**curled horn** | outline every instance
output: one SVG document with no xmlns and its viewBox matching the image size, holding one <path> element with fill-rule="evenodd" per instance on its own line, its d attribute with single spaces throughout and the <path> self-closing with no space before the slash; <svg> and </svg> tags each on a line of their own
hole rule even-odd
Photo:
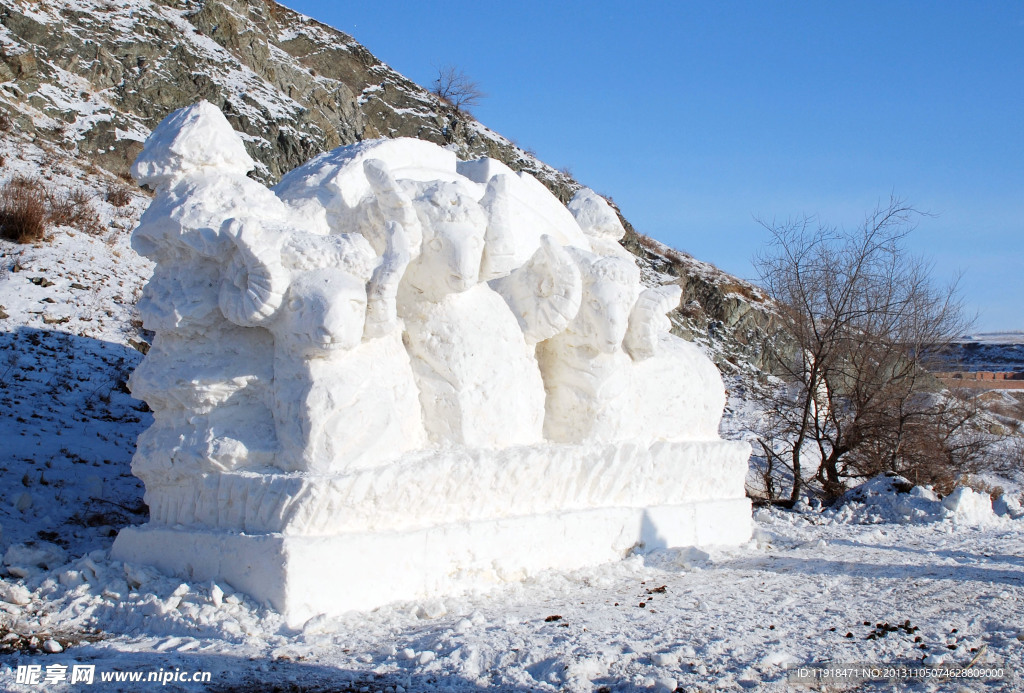
<svg viewBox="0 0 1024 693">
<path fill-rule="evenodd" d="M 671 325 L 665 314 L 679 305 L 683 291 L 679 285 L 670 284 L 644 290 L 638 298 L 630 314 L 627 333 L 624 340 L 623 346 L 635 362 L 654 356 L 659 334 L 670 329 Z"/>
<path fill-rule="evenodd" d="M 288 275 L 276 257 L 272 245 L 266 242 L 252 226 L 248 226 L 237 220 L 231 219 L 223 232 L 235 242 L 236 251 L 221 282 L 219 304 L 221 311 L 228 320 L 241 326 L 255 326 L 264 322 L 275 313 L 282 304 L 288 285 Z"/>
</svg>

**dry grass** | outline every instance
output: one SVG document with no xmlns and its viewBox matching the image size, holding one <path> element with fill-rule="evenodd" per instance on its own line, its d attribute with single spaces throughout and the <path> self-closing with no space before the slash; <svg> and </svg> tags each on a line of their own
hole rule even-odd
<svg viewBox="0 0 1024 693">
<path fill-rule="evenodd" d="M 56 226 L 70 226 L 91 235 L 99 235 L 103 230 L 101 219 L 92 204 L 90 196 L 81 189 L 76 189 L 70 192 L 50 193 L 47 218 L 50 223 Z"/>
<path fill-rule="evenodd" d="M 641 234 L 637 234 L 638 243 L 646 250 L 653 254 L 663 256 L 669 261 L 677 265 L 683 264 L 691 257 L 687 254 L 665 245 L 647 236 Z"/>
<path fill-rule="evenodd" d="M 80 188 L 70 192 L 50 190 L 41 179 L 17 175 L 0 185 L 0 237 L 20 243 L 32 243 L 43 239 L 48 226 L 68 226 L 92 235 L 100 235 L 104 230 L 100 216 L 92 204 L 90 196 Z"/>
<path fill-rule="evenodd" d="M 114 184 L 108 186 L 106 193 L 106 201 L 115 207 L 119 208 L 123 207 L 131 202 L 132 196 L 130 191 L 126 186 Z"/>
<path fill-rule="evenodd" d="M 758 294 L 756 289 L 749 284 L 730 281 L 724 281 L 717 286 L 723 295 L 736 294 L 751 302 L 760 302 L 764 298 Z"/>
<path fill-rule="evenodd" d="M 20 243 L 32 243 L 43 238 L 46 231 L 47 207 L 45 186 L 37 179 L 19 176 L 6 181 L 0 188 L 0 234 L 3 238 Z"/>
<path fill-rule="evenodd" d="M 973 476 L 967 476 L 960 481 L 960 484 L 967 486 L 977 492 L 987 494 L 993 501 L 1003 494 L 1005 490 L 1002 486 L 995 485 Z"/>
</svg>

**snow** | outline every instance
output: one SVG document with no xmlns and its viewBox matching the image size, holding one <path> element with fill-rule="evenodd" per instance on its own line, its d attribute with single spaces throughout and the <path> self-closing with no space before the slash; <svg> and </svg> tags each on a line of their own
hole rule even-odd
<svg viewBox="0 0 1024 693">
<path fill-rule="evenodd" d="M 996 521 L 997 517 L 994 512 L 991 499 L 987 494 L 975 491 L 968 487 L 961 487 L 956 489 L 942 500 L 943 507 L 949 511 L 957 522 L 970 525 L 988 524 Z"/>
<path fill-rule="evenodd" d="M 658 550 L 617 562 L 571 571 L 542 571 L 521 582 L 440 598 L 406 600 L 371 611 L 313 620 L 295 629 L 227 583 L 176 579 L 144 567 L 110 559 L 110 522 L 125 523 L 142 494 L 127 472 L 134 436 L 148 421 L 127 422 L 133 400 L 115 388 L 109 407 L 90 421 L 93 449 L 83 463 L 58 455 L 37 455 L 3 464 L 3 549 L 40 539 L 38 532 L 55 532 L 68 562 L 25 579 L 8 574 L 0 584 L 2 629 L 24 636 L 25 649 L 4 657 L 0 685 L 13 690 L 17 665 L 92 664 L 102 671 L 208 670 L 217 686 L 336 688 L 419 691 L 497 689 L 590 691 L 605 686 L 614 691 L 649 690 L 671 678 L 681 690 L 731 689 L 791 690 L 786 663 L 930 661 L 962 665 L 977 657 L 1019 672 L 1024 665 L 1024 629 L 1020 622 L 1024 588 L 1022 521 L 967 527 L 942 514 L 905 521 L 850 522 L 827 511 L 757 510 L 754 540 L 737 548 Z M 69 323 L 42 327 L 39 348 L 25 342 L 18 353 L 52 373 L 67 366 L 72 377 L 52 425 L 48 409 L 57 400 L 45 388 L 4 377 L 12 402 L 10 427 L 27 451 L 66 438 L 72 450 L 89 441 L 89 436 L 56 435 L 104 377 L 103 362 L 84 349 L 43 351 Z M 54 240 L 81 244 L 82 261 L 121 263 L 114 276 L 128 280 L 148 264 L 125 249 L 118 258 L 107 245 L 80 233 L 68 238 L 62 230 Z M 110 353 L 137 354 L 124 344 L 128 334 L 104 325 Z M 35 284 L 20 279 L 18 272 L 2 280 L 3 300 Z M 79 525 L 70 517 L 95 490 L 97 480 L 105 487 Z M 17 512 L 10 503 L 23 488 L 36 498 L 28 513 Z M 21 485 L 26 467 L 45 472 L 48 484 Z M 983 684 L 984 690 L 1016 691 L 1020 682 L 1014 679 Z M 48 295 L 65 302 L 75 291 L 54 286 Z M 55 640 L 65 651 L 45 655 L 44 641 Z M 24 251 L 25 263 L 50 249 L 42 246 Z M 945 682 L 918 683 L 919 690 L 945 690 Z M 914 633 L 879 628 L 909 621 Z M 52 266 L 71 249 L 63 246 L 57 255 L 43 255 Z M 96 690 L 121 690 L 124 685 L 96 683 Z M 743 429 L 743 420 L 726 422 L 729 429 Z M 16 415 L 34 423 L 30 426 L 13 423 Z M 31 636 L 38 637 L 35 652 L 27 648 Z M 921 500 L 942 504 L 921 490 Z M 743 418 L 751 412 L 733 404 Z M 20 250 L 4 243 L 5 254 Z"/>
<path fill-rule="evenodd" d="M 29 580 L 35 607 L 30 611 L 9 602 L 4 610 L 38 632 L 104 630 L 102 639 L 78 643 L 62 655 L 20 654 L 5 660 L 7 665 L 74 661 L 94 664 L 101 670 L 175 668 L 211 670 L 217 685 L 284 685 L 300 679 L 306 687 L 343 687 L 427 691 L 444 687 L 467 691 L 479 688 L 588 691 L 606 685 L 612 690 L 649 690 L 670 678 L 682 689 L 753 687 L 788 691 L 787 666 L 820 662 L 941 662 L 964 665 L 980 652 L 979 662 L 998 662 L 1011 671 L 1024 666 L 1019 615 L 1024 592 L 1019 556 L 1024 547 L 1019 526 L 963 530 L 950 519 L 927 523 L 860 525 L 826 521 L 820 514 L 764 510 L 757 512 L 757 540 L 736 549 L 713 549 L 697 562 L 687 550 L 665 550 L 575 572 L 548 572 L 488 592 L 397 603 L 373 611 L 312 620 L 300 628 L 288 629 L 278 616 L 220 583 L 184 582 L 111 560 L 101 551 Z M 985 685 L 985 690 L 1015 690 L 1013 679 Z M 919 684 L 925 691 L 941 684 Z"/>
<path fill-rule="evenodd" d="M 996 515 L 1017 519 L 1024 516 L 1024 509 L 1019 499 L 1007 493 L 1003 493 L 992 502 L 993 511 Z"/>
<path fill-rule="evenodd" d="M 980 333 L 969 335 L 962 339 L 960 343 L 971 343 L 1010 344 L 1024 344 L 1024 331 L 1014 331 Z"/>
<path fill-rule="evenodd" d="M 625 230 L 614 211 L 603 198 L 589 188 L 580 188 L 566 206 L 584 231 L 591 237 L 598 237 L 613 241 L 619 241 L 625 234 Z"/>
<path fill-rule="evenodd" d="M 205 169 L 227 175 L 245 176 L 255 165 L 241 141 L 219 109 L 204 100 L 194 105 L 177 111 L 160 123 L 147 140 L 143 150 L 133 165 L 132 174 L 140 184 L 149 184 L 154 187 L 169 184 L 175 177 L 199 173 Z"/>
</svg>

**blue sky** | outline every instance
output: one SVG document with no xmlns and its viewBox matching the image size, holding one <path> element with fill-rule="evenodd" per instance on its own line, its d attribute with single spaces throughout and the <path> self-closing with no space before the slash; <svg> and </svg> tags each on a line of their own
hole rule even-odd
<svg viewBox="0 0 1024 693">
<path fill-rule="evenodd" d="M 639 231 L 746 278 L 757 279 L 749 260 L 768 236 L 756 221 L 811 215 L 836 225 L 856 226 L 871 209 L 894 193 L 928 213 L 910 239 L 911 250 L 932 260 L 937 281 L 944 283 L 962 271 L 960 287 L 970 309 L 979 313 L 976 330 L 1024 329 L 1024 2 L 557 2 L 403 2 L 343 3 L 312 0 L 284 0 L 288 6 L 349 33 L 382 60 L 418 83 L 429 86 L 441 64 L 458 65 L 489 95 L 473 112 L 479 120 L 601 193 L 612 196 Z"/>
</svg>

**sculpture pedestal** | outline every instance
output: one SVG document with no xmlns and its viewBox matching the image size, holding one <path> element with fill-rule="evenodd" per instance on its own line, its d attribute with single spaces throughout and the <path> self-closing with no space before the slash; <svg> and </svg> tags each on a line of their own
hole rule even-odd
<svg viewBox="0 0 1024 693">
<path fill-rule="evenodd" d="M 525 446 L 498 451 L 434 451 L 372 470 L 337 476 L 242 473 L 212 474 L 146 490 L 153 516 L 149 525 L 122 530 L 113 547 L 115 559 L 149 564 L 192 580 L 220 580 L 276 608 L 294 628 L 317 614 L 337 615 L 350 610 L 368 610 L 390 602 L 482 589 L 500 582 L 519 580 L 544 569 L 569 570 L 616 560 L 635 549 L 738 544 L 751 538 L 751 507 L 743 492 L 750 446 L 729 441 L 641 444 Z"/>
<path fill-rule="evenodd" d="M 255 535 L 149 526 L 123 529 L 115 542 L 114 557 L 144 563 L 191 580 L 220 580 L 274 607 L 295 628 L 317 614 L 339 615 L 349 610 L 368 610 L 392 602 L 486 588 L 500 582 L 519 580 L 544 569 L 570 570 L 621 559 L 632 549 L 715 544 L 739 544 L 751 538 L 750 502 L 746 498 L 647 508 L 612 508 L 497 520 L 384 534 L 357 533 L 328 536 Z"/>
</svg>

